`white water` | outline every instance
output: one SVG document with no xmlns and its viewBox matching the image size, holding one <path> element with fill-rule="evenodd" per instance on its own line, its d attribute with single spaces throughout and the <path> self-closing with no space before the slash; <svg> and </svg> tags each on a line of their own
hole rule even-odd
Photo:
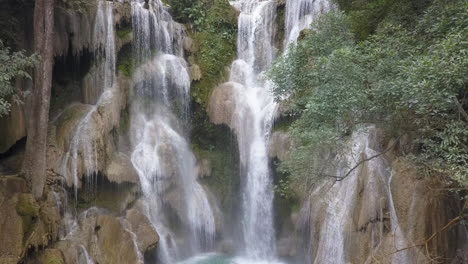
<svg viewBox="0 0 468 264">
<path fill-rule="evenodd" d="M 330 0 L 289 0 L 286 4 L 285 31 L 285 37 L 284 42 L 286 47 L 297 40 L 299 36 L 301 31 L 305 29 L 310 27 L 311 23 L 320 15 L 329 11 L 333 6 Z"/>
<path fill-rule="evenodd" d="M 371 220 L 378 220 L 367 224 L 366 230 L 370 237 L 370 245 L 361 245 L 359 247 L 370 246 L 371 254 L 378 251 L 384 242 L 383 225 L 385 207 L 390 211 L 390 222 L 394 248 L 404 248 L 407 244 L 405 237 L 400 227 L 393 202 L 390 186 L 392 175 L 383 157 L 377 157 L 367 162 L 356 169 L 343 181 L 332 183 L 328 182 L 315 189 L 311 196 L 310 201 L 306 203 L 301 212 L 302 226 L 316 228 L 315 230 L 308 230 L 311 234 L 307 243 L 307 250 L 306 259 L 307 263 L 314 263 L 318 264 L 325 263 L 347 263 L 351 260 L 346 258 L 351 252 L 346 251 L 354 244 L 359 242 L 351 233 L 354 224 L 353 220 L 358 200 L 362 200 L 366 206 L 365 210 L 372 215 L 366 215 Z M 361 160 L 378 154 L 378 152 L 370 147 L 368 127 L 354 133 L 350 142 L 351 148 L 334 159 L 338 164 L 335 175 L 344 175 Z M 392 263 L 413 263 L 411 251 L 402 251 L 391 256 Z M 359 195 L 366 195 L 359 198 L 357 192 L 360 182 L 365 182 L 365 192 Z M 382 204 L 381 196 L 386 196 L 386 204 Z M 367 171 L 361 174 L 364 165 Z M 362 178 L 367 175 L 368 179 Z"/>
<path fill-rule="evenodd" d="M 144 9 L 144 1 L 136 1 L 132 3 L 133 24 L 135 41 L 134 52 L 136 61 L 142 63 L 136 71 L 133 78 L 136 85 L 133 91 L 131 125 L 134 150 L 131 158 L 140 178 L 146 206 L 146 213 L 160 235 L 158 250 L 158 256 L 161 263 L 171 264 L 180 259 L 209 249 L 213 246 L 215 231 L 214 215 L 204 189 L 197 181 L 196 159 L 184 134 L 185 121 L 179 117 L 186 117 L 189 105 L 190 78 L 187 65 L 182 56 L 182 27 L 173 21 L 161 2 L 157 0 L 150 1 L 149 9 Z M 183 226 L 174 226 L 171 220 L 171 213 L 168 207 L 173 207 L 176 203 L 176 213 Z"/>
<path fill-rule="evenodd" d="M 94 68 L 95 70 L 89 78 L 92 83 L 93 90 L 89 94 L 85 95 L 85 101 L 96 102 L 79 122 L 74 130 L 71 140 L 71 143 L 62 161 L 61 169 L 68 186 L 74 186 L 75 201 L 77 198 L 77 191 L 80 186 L 80 180 L 81 174 L 88 176 L 94 176 L 98 171 L 98 147 L 103 145 L 102 139 L 93 137 L 97 129 L 96 124 L 93 119 L 96 118 L 97 111 L 99 106 L 112 100 L 115 92 L 115 71 L 116 67 L 115 40 L 115 35 L 113 21 L 113 12 L 112 3 L 107 1 L 99 1 L 96 16 L 94 31 L 94 46 L 100 48 L 97 55 L 98 61 Z"/>
<path fill-rule="evenodd" d="M 271 64 L 275 56 L 274 40 L 275 36 L 276 1 L 241 0 L 230 3 L 240 11 L 238 26 L 238 59 L 232 63 L 230 81 L 238 83 L 241 88 L 236 103 L 232 127 L 236 129 L 239 148 L 241 165 L 241 175 L 243 182 L 242 226 L 243 230 L 243 255 L 256 261 L 263 260 L 274 260 L 276 255 L 275 240 L 275 233 L 273 221 L 273 185 L 269 166 L 268 149 L 270 134 L 277 106 L 270 91 L 270 85 L 261 78 L 262 73 Z"/>
</svg>

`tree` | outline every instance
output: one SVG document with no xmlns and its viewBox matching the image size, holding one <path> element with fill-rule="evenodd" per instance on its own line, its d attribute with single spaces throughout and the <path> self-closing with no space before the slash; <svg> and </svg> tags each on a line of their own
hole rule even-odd
<svg viewBox="0 0 468 264">
<path fill-rule="evenodd" d="M 37 56 L 33 55 L 29 57 L 25 56 L 23 51 L 17 52 L 11 52 L 10 48 L 4 46 L 3 42 L 0 40 L 0 117 L 1 117 L 9 113 L 12 101 L 17 102 L 21 101 L 21 98 L 15 92 L 14 86 L 12 84 L 13 80 L 19 77 L 31 78 L 26 70 L 29 68 L 34 66 L 37 61 Z M 13 97 L 11 101 L 10 97 Z"/>
<path fill-rule="evenodd" d="M 400 22 L 401 14 L 384 20 L 377 28 L 377 32 L 363 41 L 355 41 L 350 34 L 352 22 L 346 13 L 333 11 L 321 17 L 312 26 L 313 30 L 306 32 L 301 40 L 276 62 L 269 73 L 277 99 L 287 98 L 290 107 L 297 118 L 293 123 L 290 130 L 299 148 L 291 154 L 291 159 L 281 164 L 285 170 L 292 172 L 299 183 L 323 179 L 320 169 L 311 161 L 325 149 L 339 149 L 341 141 L 363 123 L 374 123 L 393 136 L 408 134 L 417 139 L 413 153 L 407 156 L 428 170 L 428 174 L 442 177 L 450 184 L 468 187 L 468 115 L 465 110 L 468 106 L 468 12 L 466 1 L 435 1 L 423 15 L 414 17 L 414 21 L 403 27 Z"/>
<path fill-rule="evenodd" d="M 34 51 L 41 56 L 41 62 L 35 67 L 34 78 L 34 85 L 32 93 L 32 100 L 28 118 L 26 150 L 22 168 L 22 175 L 31 182 L 33 195 L 37 199 L 42 197 L 46 176 L 46 160 L 47 138 L 47 132 L 51 92 L 52 76 L 54 52 L 53 48 L 54 16 L 54 12 L 55 0 L 36 0 L 34 11 Z"/>
</svg>

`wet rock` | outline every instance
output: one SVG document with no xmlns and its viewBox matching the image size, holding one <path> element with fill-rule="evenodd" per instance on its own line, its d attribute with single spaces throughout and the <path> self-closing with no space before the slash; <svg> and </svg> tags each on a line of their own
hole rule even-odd
<svg viewBox="0 0 468 264">
<path fill-rule="evenodd" d="M 159 236 L 158 234 L 147 217 L 138 210 L 136 209 L 129 209 L 126 214 L 126 218 L 131 225 L 131 227 L 137 238 L 138 245 L 141 252 L 146 252 L 156 247 L 159 241 Z"/>
<path fill-rule="evenodd" d="M 36 249 L 46 247 L 51 242 L 57 239 L 58 231 L 60 223 L 60 218 L 56 202 L 52 195 L 49 193 L 46 200 L 39 203 L 35 200 L 29 191 L 24 179 L 14 176 L 2 176 L 0 179 L 0 246 L 0 263 L 17 263 L 24 258 L 29 249 Z"/>
<path fill-rule="evenodd" d="M 97 254 L 95 257 L 96 262 L 103 264 L 126 263 L 142 263 L 141 257 L 135 244 L 135 239 L 129 231 L 125 229 L 120 220 L 112 216 L 106 215 L 101 215 L 97 217 L 95 230 L 97 234 L 97 244 L 99 249 Z"/>
<path fill-rule="evenodd" d="M 277 131 L 272 134 L 270 141 L 270 143 L 269 154 L 270 158 L 277 158 L 281 161 L 282 161 L 286 160 L 289 156 L 292 146 L 292 141 L 289 135 L 285 132 L 279 131 Z"/>
<path fill-rule="evenodd" d="M 210 177 L 212 172 L 212 170 L 211 163 L 209 159 L 204 158 L 202 159 L 197 160 L 197 165 L 198 177 L 201 178 Z"/>
<path fill-rule="evenodd" d="M 39 258 L 42 264 L 65 264 L 65 260 L 61 250 L 57 249 L 46 249 L 43 254 Z"/>
<path fill-rule="evenodd" d="M 114 154 L 110 163 L 105 170 L 105 174 L 109 181 L 119 184 L 125 182 L 137 184 L 139 183 L 139 178 L 137 173 L 131 162 L 130 158 L 125 154 L 120 152 Z"/>
<path fill-rule="evenodd" d="M 208 111 L 209 116 L 211 121 L 215 124 L 224 124 L 228 126 L 232 129 L 233 122 L 232 121 L 234 113 L 236 106 L 236 101 L 240 92 L 243 88 L 243 86 L 237 83 L 232 82 L 228 82 L 221 85 L 215 88 L 212 93 L 209 100 Z"/>
</svg>

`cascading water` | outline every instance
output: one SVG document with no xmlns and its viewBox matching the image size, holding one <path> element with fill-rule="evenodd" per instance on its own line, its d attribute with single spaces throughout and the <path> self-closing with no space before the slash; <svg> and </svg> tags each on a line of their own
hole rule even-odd
<svg viewBox="0 0 468 264">
<path fill-rule="evenodd" d="M 99 60 L 95 66 L 95 71 L 89 76 L 87 81 L 91 81 L 92 92 L 85 92 L 85 101 L 90 103 L 95 102 L 97 103 L 91 106 L 89 110 L 79 122 L 74 130 L 70 145 L 62 161 L 62 175 L 64 175 L 68 185 L 74 187 L 75 191 L 75 199 L 77 199 L 77 190 L 79 187 L 79 179 L 82 173 L 87 176 L 95 175 L 98 171 L 98 146 L 103 144 L 100 138 L 91 137 L 96 129 L 94 120 L 99 106 L 113 99 L 115 88 L 115 71 L 116 67 L 115 48 L 115 36 L 113 20 L 113 12 L 112 3 L 107 1 L 99 1 L 96 16 L 93 42 L 98 52 L 98 56 Z"/>
<path fill-rule="evenodd" d="M 85 80 L 85 86 L 89 89 L 84 89 L 84 102 L 91 104 L 88 111 L 78 123 L 73 132 L 69 147 L 63 158 L 61 165 L 61 171 L 65 179 L 68 186 L 73 186 L 74 192 L 75 204 L 77 201 L 81 175 L 88 177 L 95 176 L 98 172 L 98 148 L 104 144 L 100 138 L 92 135 L 96 135 L 95 133 L 97 123 L 95 119 L 98 114 L 98 108 L 114 99 L 116 91 L 116 77 L 115 72 L 116 68 L 115 39 L 113 8 L 112 2 L 104 1 L 98 1 L 93 36 L 93 42 L 97 55 L 98 60 L 90 73 Z M 77 233 L 79 228 L 78 217 L 72 210 L 65 208 L 64 234 L 62 235 L 62 239 L 72 241 L 80 239 Z M 84 245 L 79 245 L 77 249 L 78 258 L 77 261 L 81 264 L 95 264 Z M 96 210 L 92 208 L 82 213 L 84 216 L 90 211 Z M 109 109 L 110 113 L 118 109 Z"/>
<path fill-rule="evenodd" d="M 256 260 L 271 260 L 275 258 L 275 233 L 273 221 L 273 187 L 269 165 L 268 152 L 268 145 L 273 121 L 277 106 L 270 91 L 268 82 L 262 80 L 261 75 L 273 61 L 275 54 L 274 40 L 275 36 L 276 1 L 241 0 L 230 3 L 240 11 L 238 26 L 238 59 L 232 65 L 230 81 L 237 83 L 241 88 L 237 98 L 232 127 L 236 130 L 239 148 L 241 165 L 241 175 L 244 179 L 242 212 L 243 216 L 242 222 L 244 243 L 243 253 L 249 258 Z"/>
<path fill-rule="evenodd" d="M 309 241 L 307 242 L 306 263 L 347 263 L 351 261 L 349 257 L 352 246 L 359 239 L 351 233 L 355 228 L 356 214 L 359 214 L 358 207 L 358 201 L 365 201 L 364 208 L 366 217 L 371 220 L 364 226 L 369 237 L 369 249 L 371 253 L 376 252 L 386 243 L 391 243 L 393 249 L 405 248 L 408 244 L 400 227 L 393 202 L 392 193 L 390 186 L 392 175 L 383 157 L 376 157 L 366 162 L 351 172 L 347 178 L 339 182 L 325 182 L 314 190 L 301 212 L 301 225 L 310 232 Z M 362 160 L 380 153 L 371 147 L 369 131 L 372 127 L 367 127 L 355 132 L 352 137 L 350 150 L 336 157 L 337 168 L 334 174 L 339 175 L 345 175 L 349 169 Z M 397 252 L 391 256 L 391 263 L 414 263 L 412 250 Z M 385 218 L 384 211 L 386 207 L 389 211 L 390 229 L 393 234 L 393 242 L 384 241 Z M 365 184 L 365 191 L 359 191 L 361 183 Z M 367 246 L 362 243 L 361 248 Z"/>
<path fill-rule="evenodd" d="M 285 31 L 285 37 L 284 42 L 286 47 L 297 40 L 299 36 L 301 31 L 309 27 L 316 18 L 321 14 L 328 12 L 333 6 L 330 0 L 295 0 L 291 1 L 287 1 L 286 4 Z"/>
<path fill-rule="evenodd" d="M 174 263 L 180 259 L 211 248 L 213 244 L 215 229 L 214 215 L 205 190 L 197 181 L 196 160 L 184 135 L 185 120 L 177 118 L 177 114 L 183 117 L 187 115 L 189 102 L 190 79 L 187 65 L 182 56 L 183 31 L 181 26 L 173 21 L 161 1 L 150 1 L 147 6 L 144 1 L 136 1 L 132 3 L 133 24 L 135 41 L 134 50 L 136 61 L 142 64 L 136 71 L 133 77 L 135 83 L 134 94 L 132 101 L 132 130 L 134 150 L 132 156 L 132 162 L 138 173 L 146 205 L 146 213 L 160 235 L 160 242 L 158 248 L 158 258 L 163 263 Z M 175 209 L 182 226 L 176 229 L 171 225 L 171 211 L 169 207 Z M 183 229 L 185 234 L 177 233 L 177 229 Z"/>
</svg>

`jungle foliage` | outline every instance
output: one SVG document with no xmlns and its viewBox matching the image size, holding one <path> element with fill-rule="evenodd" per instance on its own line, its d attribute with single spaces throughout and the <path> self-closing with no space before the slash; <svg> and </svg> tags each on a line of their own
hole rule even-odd
<svg viewBox="0 0 468 264">
<path fill-rule="evenodd" d="M 231 6 L 227 0 L 169 0 L 174 17 L 179 21 L 183 23 L 188 23 L 192 25 L 191 35 L 194 39 L 198 49 L 192 55 L 195 61 L 200 67 L 202 74 L 202 79 L 194 83 L 192 90 L 192 95 L 195 101 L 205 107 L 212 89 L 220 82 L 221 82 L 225 72 L 225 67 L 229 65 L 235 57 L 236 53 L 237 25 L 237 11 Z"/>
<path fill-rule="evenodd" d="M 0 39 L 0 118 L 10 112 L 11 103 L 21 103 L 22 96 L 21 91 L 16 91 L 13 83 L 16 78 L 21 77 L 30 79 L 31 77 L 27 70 L 32 68 L 38 61 L 38 56 L 34 55 L 30 56 L 26 56 L 24 51 L 14 52 L 8 47 L 4 46 L 3 42 Z"/>
<path fill-rule="evenodd" d="M 344 7 L 344 11 L 333 11 L 317 20 L 303 38 L 284 55 L 278 59 L 268 75 L 274 84 L 274 91 L 278 99 L 285 98 L 291 115 L 297 118 L 292 126 L 291 131 L 299 147 L 292 155 L 291 159 L 282 165 L 283 169 L 292 172 L 301 180 L 311 177 L 312 165 L 318 149 L 327 145 L 333 147 L 362 123 L 374 123 L 385 129 L 393 136 L 407 134 L 417 138 L 415 150 L 409 154 L 413 159 L 426 168 L 430 175 L 443 175 L 448 182 L 468 187 L 468 116 L 466 112 L 468 105 L 468 0 L 448 1 L 436 0 L 423 11 L 407 13 L 407 8 L 385 16 L 374 30 L 357 30 L 356 21 L 368 25 L 374 24 L 373 18 L 360 16 L 362 9 L 353 9 L 353 4 Z M 389 1 L 374 1 L 367 8 L 380 4 L 383 9 Z M 370 34 L 363 39 L 363 31 Z M 360 3 L 364 1 L 350 1 Z"/>
</svg>

